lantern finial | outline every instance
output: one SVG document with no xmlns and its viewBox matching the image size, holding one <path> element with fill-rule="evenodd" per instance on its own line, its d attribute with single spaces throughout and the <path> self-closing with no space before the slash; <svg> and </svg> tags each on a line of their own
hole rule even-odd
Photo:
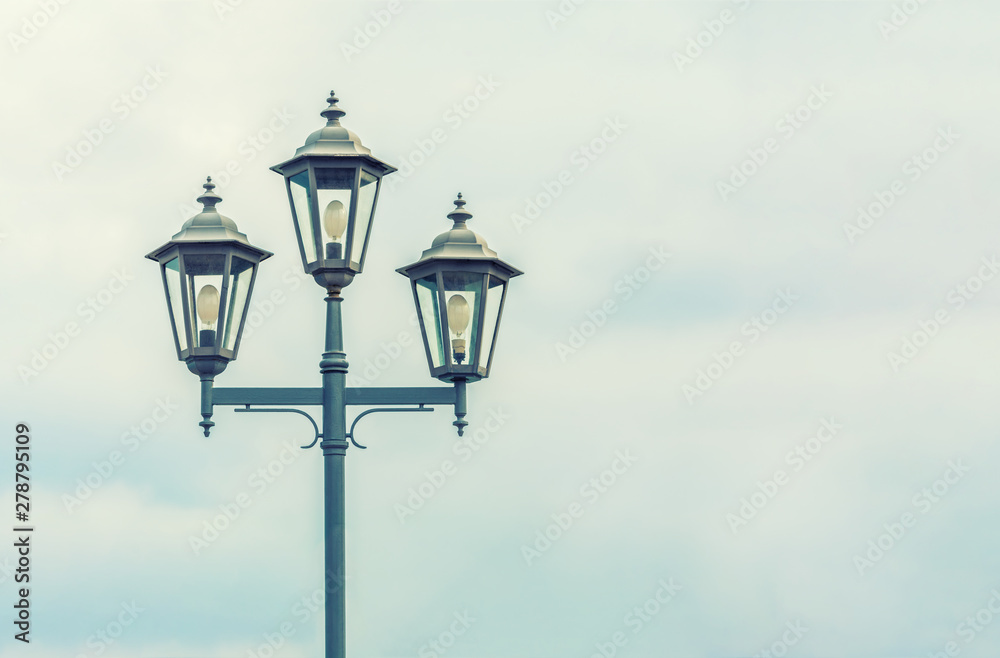
<svg viewBox="0 0 1000 658">
<path fill-rule="evenodd" d="M 473 216 L 470 211 L 463 209 L 467 202 L 462 198 L 462 193 L 458 193 L 457 199 L 453 202 L 457 208 L 447 215 L 448 218 L 454 221 L 453 229 L 462 229 L 466 228 L 465 222 Z"/>
<path fill-rule="evenodd" d="M 217 203 L 221 202 L 222 198 L 214 192 L 215 185 L 212 181 L 211 176 L 207 176 L 207 182 L 202 185 L 206 191 L 197 198 L 197 202 L 202 203 L 204 207 L 202 212 L 207 212 L 214 211 Z"/>
<path fill-rule="evenodd" d="M 335 93 L 332 89 L 327 100 L 330 106 L 323 111 L 322 110 L 321 115 L 328 120 L 328 125 L 340 126 L 339 119 L 347 114 L 337 106 L 339 100 L 336 96 Z"/>
</svg>

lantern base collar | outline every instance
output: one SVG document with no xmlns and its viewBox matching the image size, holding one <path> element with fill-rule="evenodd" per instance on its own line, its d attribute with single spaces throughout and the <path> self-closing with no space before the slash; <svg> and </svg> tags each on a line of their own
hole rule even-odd
<svg viewBox="0 0 1000 658">
<path fill-rule="evenodd" d="M 228 365 L 229 359 L 216 355 L 210 356 L 191 356 L 186 359 L 186 363 L 189 370 L 203 379 L 207 377 L 211 378 L 223 372 Z"/>
<path fill-rule="evenodd" d="M 320 268 L 310 273 L 318 285 L 319 285 L 329 292 L 338 292 L 352 282 L 356 273 L 349 270 Z"/>
</svg>

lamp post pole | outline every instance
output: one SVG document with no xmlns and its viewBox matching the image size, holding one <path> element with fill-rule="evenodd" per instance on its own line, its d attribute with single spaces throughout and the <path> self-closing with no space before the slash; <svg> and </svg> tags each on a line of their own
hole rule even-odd
<svg viewBox="0 0 1000 658">
<path fill-rule="evenodd" d="M 362 271 L 381 178 L 396 169 L 377 159 L 339 121 L 345 114 L 332 91 L 322 114 L 328 124 L 311 135 L 291 160 L 271 168 L 284 176 L 304 269 L 326 290 L 326 328 L 320 388 L 216 388 L 214 380 L 237 355 L 259 263 L 273 254 L 251 244 L 232 219 L 221 215 L 215 207 L 220 201 L 210 177 L 199 200 L 204 210 L 187 221 L 171 240 L 146 256 L 160 264 L 177 357 L 201 378 L 201 425 L 207 438 L 215 424 L 212 419 L 216 406 L 233 406 L 244 412 L 292 412 L 307 417 L 316 433 L 307 450 L 320 441 L 324 470 L 325 658 L 346 658 L 345 456 L 350 443 L 360 448 L 354 431 L 360 418 L 376 412 L 429 412 L 432 405 L 452 405 L 459 437 L 467 425 L 466 384 L 488 377 L 509 279 L 522 273 L 503 261 L 465 223 L 471 216 L 460 193 L 449 216 L 454 227 L 438 236 L 417 262 L 396 271 L 410 278 L 430 374 L 450 387 L 346 387 L 348 364 L 343 347 L 341 291 Z M 357 414 L 348 430 L 346 419 L 347 406 L 373 407 Z M 296 407 L 322 407 L 322 430 L 310 414 Z"/>
<path fill-rule="evenodd" d="M 323 440 L 320 445 L 323 455 L 324 468 L 325 562 L 325 630 L 326 658 L 346 658 L 346 623 L 345 466 L 345 460 L 348 443 L 346 437 L 346 376 L 348 365 L 343 348 L 341 298 L 338 292 L 330 292 L 326 298 L 326 326 L 325 349 L 320 365 L 323 395 Z"/>
</svg>

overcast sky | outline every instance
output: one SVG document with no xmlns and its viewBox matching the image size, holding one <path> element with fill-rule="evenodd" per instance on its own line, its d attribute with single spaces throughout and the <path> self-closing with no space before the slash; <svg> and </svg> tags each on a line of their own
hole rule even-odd
<svg viewBox="0 0 1000 658">
<path fill-rule="evenodd" d="M 193 215 L 205 175 L 214 175 L 223 212 L 273 257 L 261 266 L 239 359 L 217 380 L 220 386 L 319 386 L 324 291 L 303 276 L 281 178 L 267 168 L 286 159 L 318 127 L 329 89 L 336 89 L 350 127 L 378 157 L 400 168 L 384 182 L 364 273 L 344 292 L 346 347 L 353 385 L 431 386 L 407 281 L 393 270 L 414 260 L 443 229 L 456 192 L 465 194 L 473 228 L 525 275 L 512 281 L 491 378 L 469 387 L 471 444 L 457 442 L 450 412 L 366 417 L 348 457 L 348 650 L 351 657 L 732 658 L 762 655 L 838 658 L 995 657 L 1000 651 L 999 413 L 1000 257 L 996 218 L 1000 6 L 989 2 L 436 2 L 118 1 L 8 0 L 3 10 L 0 190 L 4 435 L 0 459 L 0 500 L 12 506 L 14 425 L 28 422 L 32 431 L 32 644 L 12 640 L 14 537 L 6 528 L 0 541 L 0 654 L 35 658 L 303 658 L 321 655 L 322 519 L 322 463 L 307 421 L 292 414 L 241 415 L 220 407 L 211 439 L 199 432 L 198 380 L 176 359 L 157 266 L 143 258 Z M 237 500 L 250 501 L 231 521 L 222 516 Z"/>
</svg>

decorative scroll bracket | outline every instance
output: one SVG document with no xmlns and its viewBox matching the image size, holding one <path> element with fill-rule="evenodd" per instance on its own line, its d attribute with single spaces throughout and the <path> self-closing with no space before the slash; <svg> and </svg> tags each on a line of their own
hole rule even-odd
<svg viewBox="0 0 1000 658">
<path fill-rule="evenodd" d="M 417 407 L 375 408 L 364 411 L 357 415 L 352 423 L 350 430 L 346 433 L 346 437 L 350 440 L 353 445 L 361 449 L 367 449 L 367 446 L 359 444 L 356 440 L 356 426 L 361 419 L 369 414 L 383 412 L 431 412 L 435 410 L 422 404 Z M 314 439 L 309 445 L 301 446 L 302 450 L 314 447 L 323 436 L 316 422 L 311 415 L 299 409 L 285 408 L 261 408 L 253 409 L 247 403 L 245 408 L 233 410 L 238 413 L 294 413 L 302 415 L 309 420 L 314 429 Z"/>
<path fill-rule="evenodd" d="M 362 449 L 366 449 L 368 447 L 358 443 L 355 438 L 355 429 L 359 421 L 364 417 L 369 414 L 381 412 L 431 412 L 435 409 L 425 407 L 423 403 L 416 408 L 410 407 L 386 408 L 375 408 L 364 411 L 357 415 L 352 423 L 351 427 L 346 436 L 351 442 L 355 446 Z"/>
<path fill-rule="evenodd" d="M 308 449 L 314 447 L 321 437 L 322 439 L 322 434 L 315 420 L 307 413 L 301 410 L 288 408 L 265 408 L 251 409 L 248 403 L 244 409 L 235 409 L 234 412 L 251 413 L 265 413 L 269 412 L 290 413 L 297 413 L 307 418 L 314 427 L 315 435 L 314 440 L 308 445 L 300 447 L 303 449 Z"/>
</svg>

